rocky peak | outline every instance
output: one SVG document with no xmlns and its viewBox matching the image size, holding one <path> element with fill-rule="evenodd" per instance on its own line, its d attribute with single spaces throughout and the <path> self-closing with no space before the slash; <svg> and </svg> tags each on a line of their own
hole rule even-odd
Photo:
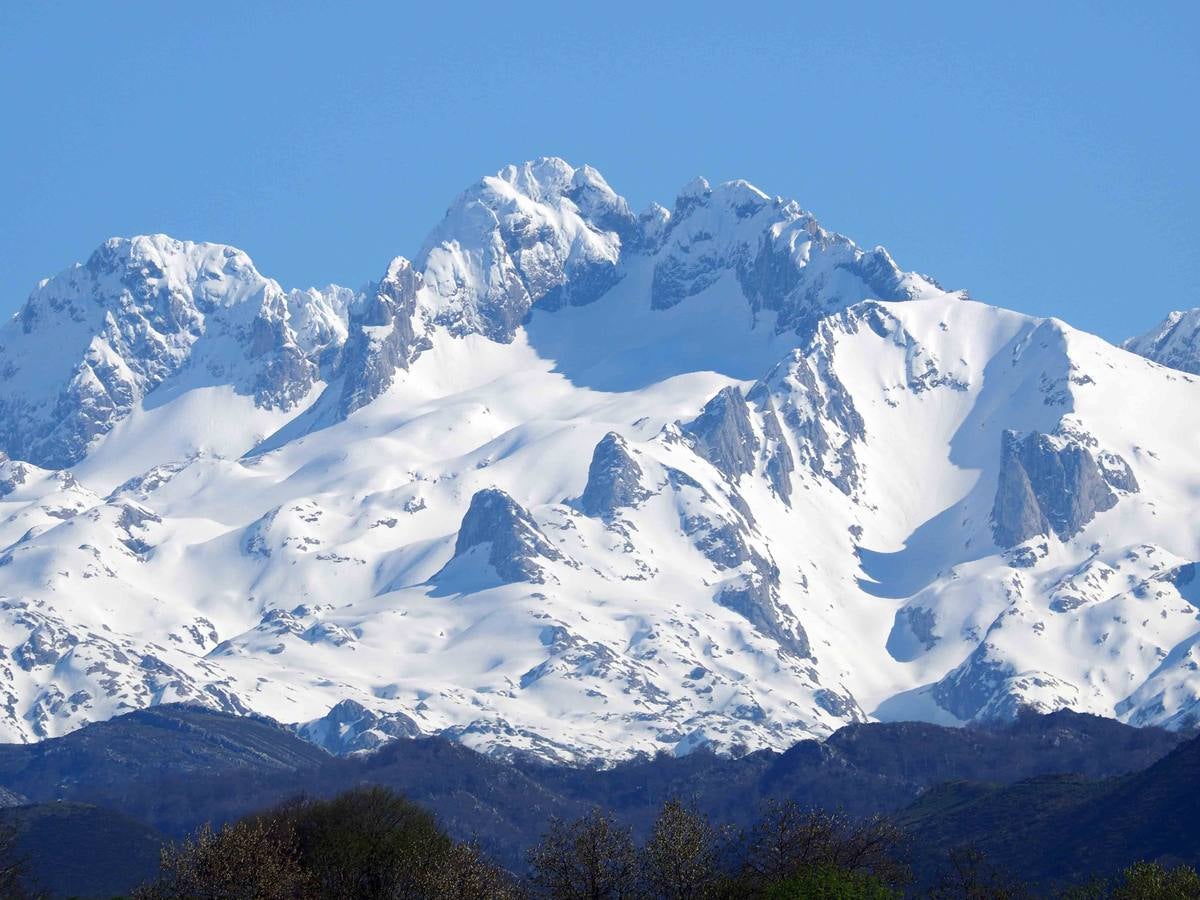
<svg viewBox="0 0 1200 900">
<path fill-rule="evenodd" d="M 459 196 L 416 260 L 429 286 L 428 316 L 455 334 L 480 333 L 498 342 L 511 342 L 517 327 L 535 304 L 552 309 L 567 305 L 581 305 L 595 300 L 618 279 L 617 266 L 623 242 L 639 233 L 638 224 L 624 200 L 617 196 L 594 169 L 586 167 L 577 170 L 558 158 L 544 158 L 518 166 L 509 166 Z"/>
<path fill-rule="evenodd" d="M 600 230 L 615 233 L 621 240 L 623 250 L 635 246 L 640 242 L 642 230 L 638 219 L 632 213 L 625 199 L 613 191 L 598 171 L 590 166 L 585 165 L 574 172 L 566 195 L 577 207 L 584 219 Z"/>
<path fill-rule="evenodd" d="M 320 361 L 323 366 L 345 343 L 348 333 L 350 311 L 357 295 L 355 291 L 338 285 L 330 285 L 324 288 L 292 289 L 287 296 L 287 316 L 294 343 L 306 358 Z"/>
<path fill-rule="evenodd" d="M 655 309 L 668 309 L 710 288 L 727 275 L 733 275 L 754 311 L 773 314 L 775 331 L 810 335 L 821 317 L 867 299 L 904 300 L 944 294 L 930 278 L 902 271 L 883 248 L 863 252 L 848 238 L 825 230 L 795 202 L 772 198 L 746 181 L 731 181 L 712 188 L 705 179 L 696 179 L 682 190 L 666 228 L 654 270 L 651 302 Z"/>
<path fill-rule="evenodd" d="M 589 517 L 611 518 L 619 509 L 636 506 L 651 493 L 643 485 L 643 471 L 630 452 L 627 444 L 622 437 L 614 432 L 610 432 L 596 445 L 589 468 L 587 484 L 579 500 L 580 509 Z"/>
<path fill-rule="evenodd" d="M 576 170 L 563 159 L 556 157 L 541 157 L 537 159 L 514 165 L 510 164 L 501 169 L 493 178 L 511 185 L 513 189 L 537 202 L 553 202 L 561 198 L 572 184 Z M 493 179 L 485 177 L 481 182 L 485 184 Z"/>
<path fill-rule="evenodd" d="M 422 283 L 421 276 L 405 258 L 399 256 L 390 264 L 382 281 L 370 286 L 357 298 L 350 311 L 348 336 L 341 366 L 335 417 L 339 421 L 374 400 L 390 387 L 398 371 L 407 368 L 425 345 L 414 330 L 418 291 Z"/>
<path fill-rule="evenodd" d="M 201 371 L 200 381 L 228 383 L 263 408 L 290 409 L 306 396 L 319 376 L 322 364 L 345 337 L 342 320 L 348 299 L 345 289 L 286 294 L 277 283 L 259 274 L 246 254 L 229 246 L 174 240 L 162 234 L 108 240 L 87 261 L 39 284 L 17 316 L 0 330 L 0 445 L 12 454 L 48 467 L 65 467 L 81 460 L 92 442 L 105 434 L 158 386 L 189 368 Z"/>
<path fill-rule="evenodd" d="M 1194 374 L 1200 374 L 1200 308 L 1183 311 L 1173 311 L 1155 328 L 1143 335 L 1126 340 L 1122 345 L 1126 349 L 1160 364 Z"/>
<path fill-rule="evenodd" d="M 630 254 L 655 256 L 650 302 L 654 309 L 667 309 L 709 288 L 727 274 L 734 276 L 755 311 L 771 312 L 778 332 L 810 333 L 821 316 L 866 299 L 903 300 L 945 293 L 930 279 L 902 271 L 883 248 L 863 252 L 848 238 L 826 231 L 794 202 L 772 198 L 747 181 L 736 180 L 713 186 L 703 178 L 693 179 L 676 197 L 672 214 L 656 205 L 638 217 L 593 167 L 575 168 L 558 158 L 545 158 L 504 169 L 459 196 L 416 260 L 430 286 L 427 315 L 456 334 L 477 333 L 508 343 L 529 311 L 592 303 L 625 276 L 621 260 Z"/>
<path fill-rule="evenodd" d="M 658 203 L 651 203 L 638 217 L 638 224 L 641 243 L 644 250 L 651 252 L 657 250 L 661 243 L 669 226 L 671 216 L 671 212 Z"/>
<path fill-rule="evenodd" d="M 712 193 L 710 184 L 707 179 L 697 176 L 681 189 L 677 195 L 671 219 L 676 222 L 684 219 L 696 208 L 706 203 Z"/>
<path fill-rule="evenodd" d="M 489 488 L 475 492 L 460 526 L 452 559 L 443 572 L 477 548 L 487 547 L 487 561 L 504 582 L 521 582 L 544 583 L 545 575 L 540 560 L 562 560 L 562 554 L 549 542 L 532 516 L 507 493 L 497 488 Z"/>
<path fill-rule="evenodd" d="M 31 467 L 24 463 L 12 460 L 6 453 L 0 450 L 0 499 L 10 495 L 30 478 Z"/>
</svg>

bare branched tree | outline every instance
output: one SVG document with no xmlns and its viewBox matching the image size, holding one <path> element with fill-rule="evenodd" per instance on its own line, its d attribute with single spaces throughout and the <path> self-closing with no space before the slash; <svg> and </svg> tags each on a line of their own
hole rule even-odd
<svg viewBox="0 0 1200 900">
<path fill-rule="evenodd" d="M 720 834 L 705 815 L 673 798 L 665 803 L 655 823 L 653 831 L 641 853 L 642 878 L 647 893 L 652 897 L 664 900 L 703 900 L 714 895 L 720 877 L 719 862 Z"/>
<path fill-rule="evenodd" d="M 606 814 L 597 809 L 570 824 L 554 819 L 540 844 L 531 850 L 528 857 L 530 868 L 530 887 L 535 895 L 560 900 L 630 900 L 637 895 L 638 856 L 628 829 L 618 825 Z"/>
</svg>

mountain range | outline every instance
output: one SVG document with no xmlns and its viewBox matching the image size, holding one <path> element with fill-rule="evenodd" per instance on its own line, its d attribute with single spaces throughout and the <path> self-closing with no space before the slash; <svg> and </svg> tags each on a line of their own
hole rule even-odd
<svg viewBox="0 0 1200 900">
<path fill-rule="evenodd" d="M 285 290 L 235 248 L 153 235 L 107 241 L 86 261 L 40 283 L 0 337 L 0 738 L 36 742 L 127 711 L 181 700 L 292 723 L 296 734 L 337 754 L 369 750 L 401 737 L 440 735 L 497 756 L 584 763 L 705 748 L 737 756 L 873 720 L 965 724 L 1068 709 L 1177 730 L 1200 720 L 1199 460 L 1189 419 L 1200 406 L 1200 312 L 1180 313 L 1121 348 L 1067 325 L 986 305 L 823 228 L 807 210 L 742 182 L 691 181 L 672 203 L 635 214 L 596 170 L 549 158 L 507 168 L 464 191 L 412 260 L 397 256 L 363 287 Z"/>
</svg>

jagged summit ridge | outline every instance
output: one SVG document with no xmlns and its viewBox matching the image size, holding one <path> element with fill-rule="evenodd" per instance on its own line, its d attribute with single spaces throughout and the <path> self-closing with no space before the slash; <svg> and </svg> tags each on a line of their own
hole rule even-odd
<svg viewBox="0 0 1200 900">
<path fill-rule="evenodd" d="M 734 274 L 753 312 L 771 311 L 779 330 L 809 331 L 821 316 L 864 299 L 902 300 L 942 294 L 943 290 L 927 277 L 901 271 L 884 248 L 864 252 L 847 238 L 825 230 L 795 202 L 770 197 L 746 181 L 733 181 L 713 187 L 703 177 L 692 180 L 676 197 L 672 213 L 657 204 L 637 217 L 596 171 L 587 165 L 577 170 L 559 158 L 545 158 L 519 166 L 510 166 L 462 194 L 416 258 L 431 287 L 431 317 L 458 333 L 477 331 L 497 340 L 509 341 L 523 318 L 535 307 L 551 310 L 593 302 L 621 281 L 645 257 L 654 262 L 648 300 L 653 309 L 668 309 L 714 285 L 726 274 Z"/>
<path fill-rule="evenodd" d="M 753 312 L 775 314 L 775 329 L 807 336 L 822 317 L 865 299 L 903 300 L 940 295 L 945 291 L 925 276 L 902 272 L 883 247 L 866 253 L 846 237 L 825 230 L 795 202 L 770 197 L 746 181 L 732 181 L 713 188 L 702 178 L 692 182 L 680 193 L 657 252 L 652 289 L 652 305 L 665 310 L 709 288 L 725 273 L 734 274 Z"/>
<path fill-rule="evenodd" d="M 430 347 L 435 332 L 510 342 L 535 309 L 546 313 L 596 302 L 620 286 L 650 310 L 668 310 L 705 291 L 733 289 L 755 317 L 768 314 L 777 332 L 809 332 L 821 316 L 867 298 L 914 299 L 943 293 L 930 279 L 901 271 L 882 247 L 865 253 L 846 238 L 826 231 L 794 202 L 772 199 L 744 180 L 715 186 L 697 178 L 676 197 L 673 214 L 656 204 L 638 217 L 595 169 L 545 157 L 486 177 L 459 196 L 412 262 L 397 256 L 381 279 L 355 291 L 339 287 L 287 291 L 260 273 L 241 249 L 153 235 L 106 241 L 88 261 L 40 284 L 0 336 L 5 361 L 0 372 L 0 448 L 33 462 L 56 467 L 76 464 L 120 422 L 148 403 L 151 393 L 223 385 L 261 410 L 287 413 L 311 406 L 304 423 L 285 429 L 263 448 L 344 419 L 385 392 L 418 355 Z M 259 417 L 270 432 L 290 418 Z"/>
<path fill-rule="evenodd" d="M 0 372 L 0 446 L 29 461 L 56 467 L 78 463 L 96 443 L 158 390 L 225 384 L 259 408 L 289 413 L 325 393 L 302 428 L 291 428 L 281 439 L 341 420 L 383 393 L 430 343 L 433 330 L 509 343 L 534 309 L 548 312 L 597 301 L 637 271 L 651 274 L 632 288 L 652 310 L 666 310 L 732 276 L 753 313 L 770 312 L 779 331 L 811 329 L 822 315 L 866 298 L 909 299 L 942 293 L 933 282 L 901 271 L 882 248 L 865 254 L 844 237 L 825 231 L 796 204 L 768 196 L 743 180 L 713 187 L 699 178 L 678 194 L 673 213 L 656 204 L 638 217 L 595 169 L 548 157 L 501 170 L 460 195 L 413 262 L 398 256 L 381 279 L 357 291 L 336 287 L 285 292 L 237 248 L 148 235 L 106 241 L 88 260 L 41 284 L 0 336 L 5 363 Z"/>
</svg>

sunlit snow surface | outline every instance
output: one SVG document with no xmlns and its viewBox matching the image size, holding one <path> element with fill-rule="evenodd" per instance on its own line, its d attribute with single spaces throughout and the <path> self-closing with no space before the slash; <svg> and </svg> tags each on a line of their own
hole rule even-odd
<svg viewBox="0 0 1200 900">
<path fill-rule="evenodd" d="M 473 206 L 466 236 L 434 263 L 444 288 L 422 287 L 418 330 L 426 346 L 375 400 L 343 420 L 293 430 L 280 447 L 270 437 L 301 417 L 335 375 L 320 347 L 344 340 L 346 299 L 334 289 L 311 296 L 321 316 L 290 312 L 312 379 L 287 404 L 259 402 L 232 377 L 203 379 L 192 362 L 148 388 L 67 473 L 9 460 L 0 464 L 0 627 L 4 740 L 33 740 L 147 704 L 186 698 L 300 723 L 318 718 L 344 698 L 489 751 L 527 750 L 560 759 L 619 758 L 640 752 L 777 747 L 868 717 L 958 721 L 1066 706 L 1141 723 L 1183 724 L 1199 710 L 1198 590 L 1188 565 L 1200 555 L 1200 457 L 1190 419 L 1200 404 L 1200 383 L 1051 320 L 1036 320 L 922 286 L 915 300 L 835 304 L 809 333 L 778 327 L 780 311 L 755 305 L 730 269 L 667 308 L 651 308 L 657 249 L 620 258 L 619 279 L 591 302 L 521 316 L 508 344 L 477 332 L 476 298 L 462 292 L 497 270 L 469 249 L 492 239 Z M 1138 483 L 1067 539 L 1049 533 L 1001 550 L 992 536 L 1004 430 L 1051 434 L 1126 461 Z M 481 545 L 454 557 L 457 533 L 473 494 L 489 487 L 506 491 L 559 553 L 534 559 L 538 578 L 504 583 Z M 514 173 L 521 215 L 545 214 L 560 245 L 545 265 L 582 257 L 592 267 L 621 257 L 620 240 L 571 212 L 602 201 L 548 199 Z M 749 471 L 722 473 L 687 430 L 707 401 L 730 384 L 749 399 Z M 615 431 L 640 470 L 637 504 L 589 517 L 579 505 L 597 442 Z M 727 599 L 772 568 L 776 594 L 760 616 Z M 768 466 L 780 439 L 794 464 L 783 491 Z M 0 362 L 26 353 L 10 326 Z M 458 209 L 430 242 L 444 248 Z M 808 650 L 780 639 L 800 628 Z M 37 393 L 28 371 L 12 390 Z M 554 175 L 576 186 L 584 169 Z"/>
</svg>

